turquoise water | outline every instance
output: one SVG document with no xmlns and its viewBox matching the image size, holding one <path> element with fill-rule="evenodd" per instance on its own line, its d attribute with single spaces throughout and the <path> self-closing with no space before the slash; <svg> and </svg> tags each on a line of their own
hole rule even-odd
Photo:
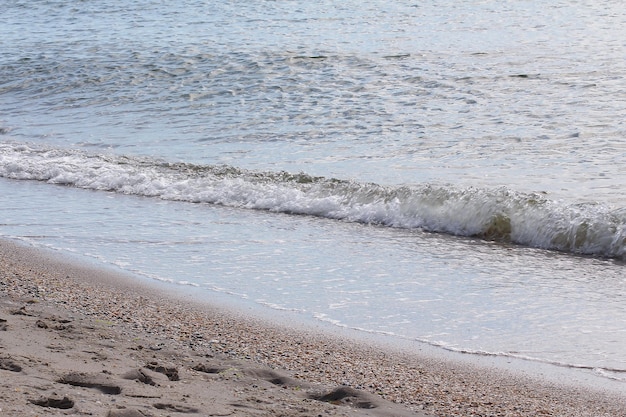
<svg viewBox="0 0 626 417">
<path fill-rule="evenodd" d="M 84 257 L 137 274 L 138 279 L 155 279 L 190 288 L 210 299 L 218 295 L 265 309 L 292 312 L 293 316 L 466 352 L 509 356 L 580 369 L 622 381 L 626 370 L 626 321 L 624 263 L 626 252 L 626 145 L 624 141 L 624 15 L 620 4 L 518 2 L 514 3 L 385 2 L 231 2 L 216 5 L 193 0 L 170 5 L 158 1 L 81 3 L 50 1 L 13 3 L 0 6 L 4 21 L 0 34 L 0 235 Z"/>
</svg>

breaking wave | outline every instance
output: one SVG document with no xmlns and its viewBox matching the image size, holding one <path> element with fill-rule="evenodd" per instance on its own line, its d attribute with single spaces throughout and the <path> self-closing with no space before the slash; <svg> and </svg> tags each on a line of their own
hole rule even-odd
<svg viewBox="0 0 626 417">
<path fill-rule="evenodd" d="M 626 208 L 612 209 L 602 204 L 572 204 L 551 200 L 541 193 L 520 193 L 505 187 L 493 189 L 428 184 L 405 186 L 389 186 L 313 176 L 304 173 L 270 172 L 251 171 L 224 165 L 198 165 L 186 163 L 171 163 L 156 159 L 124 156 L 90 154 L 80 151 L 11 143 L 0 143 L 0 176 L 11 179 L 44 181 L 53 184 L 194 203 L 204 203 L 285 213 L 315 216 L 346 221 L 402 228 L 418 228 L 426 231 L 509 242 L 531 247 L 626 260 Z"/>
</svg>

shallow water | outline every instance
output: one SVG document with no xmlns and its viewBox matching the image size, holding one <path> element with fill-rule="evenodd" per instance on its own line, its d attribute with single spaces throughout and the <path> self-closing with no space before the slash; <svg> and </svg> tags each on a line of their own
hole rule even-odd
<svg viewBox="0 0 626 417">
<path fill-rule="evenodd" d="M 316 319 L 336 325 L 418 341 L 466 352 L 502 354 L 571 366 L 592 367 L 614 378 L 622 378 L 621 370 L 626 366 L 621 350 L 626 341 L 624 304 L 621 289 L 626 284 L 622 265 L 613 261 L 565 255 L 540 250 L 410 230 L 363 225 L 302 216 L 293 216 L 199 204 L 163 201 L 26 182 L 16 191 L 11 181 L 1 180 L 0 190 L 11 195 L 12 203 L 4 206 L 3 235 L 93 258 L 145 277 L 195 287 L 210 300 L 217 293 L 253 305 L 292 312 L 300 320 Z M 40 207 L 36 212 L 28 209 L 33 206 Z"/>
<path fill-rule="evenodd" d="M 0 234 L 88 257 L 142 276 L 192 286 L 210 298 L 217 293 L 264 308 L 292 311 L 294 316 L 424 342 L 455 350 L 506 355 L 589 369 L 612 378 L 626 379 L 624 261 L 626 250 L 626 144 L 624 140 L 624 14 L 618 2 L 507 3 L 371 2 L 228 2 L 223 4 L 142 2 L 14 2 L 0 6 L 5 23 L 0 28 L 0 170 Z"/>
</svg>

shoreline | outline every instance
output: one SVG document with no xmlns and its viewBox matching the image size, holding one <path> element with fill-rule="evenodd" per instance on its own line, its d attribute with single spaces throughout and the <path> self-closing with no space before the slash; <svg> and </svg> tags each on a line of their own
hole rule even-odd
<svg viewBox="0 0 626 417">
<path fill-rule="evenodd" d="M 110 271 L 76 263 L 54 252 L 29 247 L 0 238 L 0 295 L 4 306 L 57 311 L 56 315 L 75 315 L 94 329 L 94 323 L 108 323 L 105 329 L 117 339 L 143 340 L 146 345 L 161 343 L 186 358 L 212 357 L 210 361 L 228 369 L 230 361 L 237 361 L 237 368 L 252 370 L 237 381 L 250 391 L 254 385 L 272 391 L 273 401 L 266 394 L 263 405 L 252 403 L 246 407 L 266 408 L 267 416 L 284 409 L 286 403 L 303 408 L 299 414 L 294 411 L 283 415 L 307 415 L 316 411 L 331 415 L 378 415 L 455 416 L 484 415 L 513 416 L 626 416 L 626 395 L 532 378 L 481 365 L 480 361 L 454 361 L 438 355 L 404 352 L 399 349 L 381 349 L 380 345 L 315 331 L 295 325 L 291 327 L 267 322 L 264 318 L 248 317 L 245 312 L 199 302 L 191 296 L 158 283 L 150 284 Z M 234 390 L 241 390 L 243 386 L 231 387 L 234 378 L 221 384 L 221 415 L 259 415 L 231 405 Z M 343 387 L 344 397 L 328 401 L 313 401 L 310 396 L 302 398 L 303 392 L 324 391 L 337 393 Z M 207 383 L 205 374 L 190 367 L 190 358 L 178 362 L 177 369 L 189 375 L 199 374 L 196 389 Z M 25 373 L 1 369 L 8 390 L 24 389 L 17 375 Z M 283 384 L 267 387 L 268 380 L 252 376 L 259 369 L 276 372 Z M 1 398 L 0 407 L 21 407 L 25 410 L 40 407 L 31 403 L 18 404 L 7 398 Z M 8 360 L 11 342 L 0 333 L 0 357 Z M 33 320 L 29 316 L 11 315 L 4 310 L 0 316 L 10 327 L 15 319 Z M 153 404 L 135 410 L 143 415 L 161 415 Z M 186 403 L 193 403 L 196 391 L 186 386 L 190 393 Z M 187 408 L 212 415 L 198 405 Z M 354 407 L 358 403 L 366 403 L 372 408 Z M 128 353 L 122 349 L 116 349 L 121 357 Z M 104 408 L 93 415 L 106 415 Z"/>
</svg>

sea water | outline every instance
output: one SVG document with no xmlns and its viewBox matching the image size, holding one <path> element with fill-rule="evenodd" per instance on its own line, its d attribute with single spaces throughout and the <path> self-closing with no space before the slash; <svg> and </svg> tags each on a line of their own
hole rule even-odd
<svg viewBox="0 0 626 417">
<path fill-rule="evenodd" d="M 624 14 L 618 2 L 407 2 L 333 2 L 271 1 L 218 3 L 189 0 L 173 4 L 149 0 L 136 2 L 11 2 L 0 6 L 0 196 L 0 235 L 111 264 L 144 279 L 155 279 L 190 288 L 209 302 L 218 296 L 267 310 L 278 309 L 295 317 L 474 354 L 492 354 L 580 369 L 626 382 L 626 198 L 623 191 L 626 184 Z"/>
</svg>

